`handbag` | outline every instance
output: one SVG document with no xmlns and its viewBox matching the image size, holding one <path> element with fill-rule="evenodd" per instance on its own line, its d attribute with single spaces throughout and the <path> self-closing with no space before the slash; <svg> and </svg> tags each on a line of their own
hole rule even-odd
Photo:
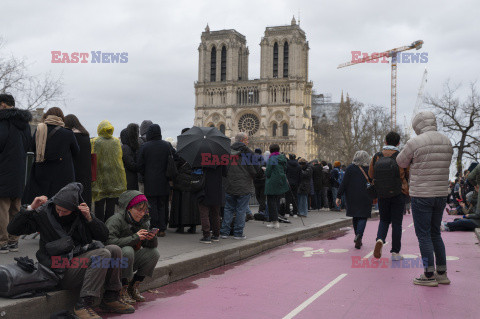
<svg viewBox="0 0 480 319">
<path fill-rule="evenodd" d="M 366 189 L 368 194 L 371 199 L 376 199 L 377 197 L 377 192 L 374 184 L 371 184 L 369 179 L 367 175 L 361 166 L 358 165 L 358 166 L 363 174 L 367 182 L 367 187 Z"/>
</svg>

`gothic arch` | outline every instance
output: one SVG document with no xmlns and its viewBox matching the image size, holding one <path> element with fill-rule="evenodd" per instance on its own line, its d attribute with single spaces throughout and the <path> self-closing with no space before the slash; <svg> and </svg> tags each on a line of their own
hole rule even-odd
<svg viewBox="0 0 480 319">
<path fill-rule="evenodd" d="M 269 126 L 269 132 L 273 137 L 278 136 L 278 126 L 277 122 L 273 121 L 272 121 Z"/>
<path fill-rule="evenodd" d="M 281 133 L 281 136 L 289 136 L 289 126 L 288 121 L 282 121 L 280 124 L 279 128 Z"/>
</svg>

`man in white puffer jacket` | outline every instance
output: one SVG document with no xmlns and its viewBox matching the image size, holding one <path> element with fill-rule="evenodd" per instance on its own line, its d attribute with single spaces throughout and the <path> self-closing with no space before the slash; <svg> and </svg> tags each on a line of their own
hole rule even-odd
<svg viewBox="0 0 480 319">
<path fill-rule="evenodd" d="M 448 193 L 449 175 L 449 168 L 452 160 L 453 150 L 450 140 L 444 135 L 438 132 L 435 115 L 431 112 L 425 111 L 417 114 L 412 121 L 412 126 L 418 136 L 410 139 L 396 159 L 399 166 L 403 168 L 410 166 L 410 187 L 411 205 L 414 222 L 415 232 L 418 239 L 425 272 L 418 278 L 413 279 L 414 284 L 426 286 L 438 286 L 438 284 L 450 284 L 447 274 L 445 246 L 441 237 L 440 229 L 443 212 L 445 208 Z"/>
</svg>

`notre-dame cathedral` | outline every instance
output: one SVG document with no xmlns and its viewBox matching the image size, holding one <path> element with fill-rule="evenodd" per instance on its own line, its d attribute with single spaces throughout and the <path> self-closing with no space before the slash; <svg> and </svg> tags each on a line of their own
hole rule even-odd
<svg viewBox="0 0 480 319">
<path fill-rule="evenodd" d="M 249 53 L 245 36 L 234 30 L 210 31 L 208 25 L 202 34 L 199 49 L 199 65 L 198 80 L 195 84 L 195 126 L 215 126 L 229 138 L 241 131 L 246 132 L 250 135 L 249 144 L 250 149 L 259 148 L 266 151 L 271 143 L 278 143 L 282 152 L 293 153 L 311 160 L 317 156 L 316 135 L 312 126 L 312 89 L 313 83 L 308 81 L 308 56 L 309 46 L 304 32 L 293 18 L 290 25 L 271 27 L 267 27 L 261 41 L 261 56 L 260 79 L 248 80 L 248 59 Z"/>
</svg>

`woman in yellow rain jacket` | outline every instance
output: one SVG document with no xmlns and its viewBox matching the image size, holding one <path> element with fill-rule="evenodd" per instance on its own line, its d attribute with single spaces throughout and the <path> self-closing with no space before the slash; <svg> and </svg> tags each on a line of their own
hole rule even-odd
<svg viewBox="0 0 480 319">
<path fill-rule="evenodd" d="M 92 153 L 95 153 L 97 157 L 97 167 L 96 180 L 92 184 L 92 197 L 95 204 L 95 216 L 104 222 L 115 213 L 115 204 L 117 203 L 119 195 L 126 191 L 127 185 L 125 171 L 122 159 L 122 153 L 121 144 L 118 138 L 113 137 L 114 127 L 109 121 L 105 120 L 98 125 L 97 132 L 99 136 L 92 140 Z"/>
</svg>

